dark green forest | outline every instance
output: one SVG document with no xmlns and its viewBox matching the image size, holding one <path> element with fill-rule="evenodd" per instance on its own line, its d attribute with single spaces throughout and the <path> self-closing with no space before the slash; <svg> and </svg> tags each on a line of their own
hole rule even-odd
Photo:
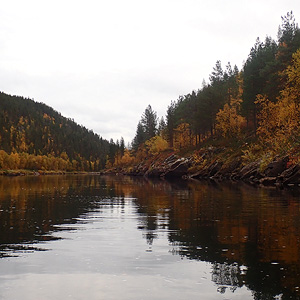
<svg viewBox="0 0 300 300">
<path fill-rule="evenodd" d="M 200 149 L 212 145 L 225 148 L 233 145 L 239 150 L 234 153 L 241 156 L 245 162 L 257 160 L 271 160 L 278 155 L 290 154 L 297 162 L 300 158 L 300 125 L 300 31 L 292 11 L 282 17 L 276 40 L 269 36 L 263 40 L 257 38 L 247 57 L 241 70 L 229 62 L 223 67 L 221 61 L 217 60 L 207 82 L 203 81 L 202 87 L 172 101 L 168 107 L 165 118 L 160 119 L 150 105 L 145 110 L 138 125 L 131 149 L 125 149 L 123 137 L 118 141 L 108 141 L 93 132 L 65 117 L 47 105 L 26 98 L 0 93 L 0 169 L 60 170 L 67 171 L 98 171 L 115 167 L 128 167 L 138 164 L 145 159 L 165 151 L 179 152 L 182 154 Z"/>
<path fill-rule="evenodd" d="M 191 132 L 194 137 L 196 143 L 200 142 L 202 138 L 216 133 L 216 117 L 219 110 L 223 108 L 226 103 L 232 106 L 232 100 L 240 100 L 240 109 L 239 113 L 246 118 L 246 124 L 247 128 L 256 131 L 258 123 L 259 106 L 255 103 L 258 95 L 263 95 L 271 101 L 276 102 L 281 92 L 286 86 L 288 82 L 288 78 L 285 70 L 292 61 L 292 56 L 300 47 L 300 31 L 298 26 L 292 13 L 288 13 L 282 20 L 282 24 L 279 28 L 277 41 L 267 36 L 264 41 L 257 39 L 248 56 L 242 70 L 238 70 L 236 66 L 232 67 L 229 62 L 223 70 L 220 60 L 218 60 L 209 77 L 209 83 L 204 83 L 201 89 L 192 92 L 184 96 L 180 96 L 178 100 L 171 103 L 167 111 L 167 132 L 169 141 L 172 143 L 174 132 L 177 126 L 184 122 L 189 124 Z"/>
<path fill-rule="evenodd" d="M 162 140 L 153 137 L 159 136 L 168 143 L 168 147 L 176 151 L 182 151 L 186 149 L 198 149 L 209 142 L 223 141 L 223 145 L 236 144 L 241 145 L 246 141 L 260 151 L 260 155 L 264 155 L 263 151 L 268 150 L 268 155 L 272 156 L 290 151 L 293 147 L 297 147 L 300 140 L 299 125 L 300 82 L 299 77 L 300 69 L 299 64 L 300 50 L 300 30 L 292 12 L 288 12 L 281 20 L 276 40 L 269 36 L 263 40 L 257 38 L 241 70 L 236 66 L 232 66 L 229 61 L 223 68 L 221 61 L 217 60 L 207 82 L 203 81 L 202 87 L 187 94 L 180 96 L 168 106 L 165 119 L 159 120 L 151 107 L 146 109 L 137 127 L 136 134 L 132 144 L 135 151 L 146 152 L 158 142 L 162 145 Z M 250 154 L 255 154 L 250 147 L 244 151 Z"/>
<path fill-rule="evenodd" d="M 30 99 L 17 96 L 13 96 L 0 92 L 0 169 L 22 169 L 45 170 L 86 171 L 98 171 L 104 168 L 106 161 L 109 157 L 114 157 L 115 153 L 120 147 L 112 141 L 109 142 L 93 132 L 77 124 L 72 119 L 66 118 L 52 108 L 42 103 L 36 102 Z"/>
</svg>

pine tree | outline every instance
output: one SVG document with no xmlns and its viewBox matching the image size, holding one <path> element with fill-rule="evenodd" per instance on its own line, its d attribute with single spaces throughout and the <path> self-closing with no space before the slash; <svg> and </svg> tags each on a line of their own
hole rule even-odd
<svg viewBox="0 0 300 300">
<path fill-rule="evenodd" d="M 133 149 L 137 150 L 139 146 L 147 140 L 151 139 L 152 137 L 156 136 L 157 132 L 157 124 L 158 120 L 156 112 L 152 110 L 151 106 L 149 104 L 148 106 L 145 110 L 137 126 L 136 134 L 133 140 L 132 145 Z"/>
<path fill-rule="evenodd" d="M 165 117 L 161 117 L 160 122 L 159 120 L 159 124 L 158 131 L 159 135 L 163 135 L 166 129 L 166 124 L 164 118 Z"/>
<path fill-rule="evenodd" d="M 137 126 L 136 134 L 133 140 L 132 144 L 132 148 L 135 150 L 137 150 L 140 145 L 146 141 L 146 134 L 144 128 L 144 127 L 140 121 Z"/>
<path fill-rule="evenodd" d="M 155 136 L 157 132 L 157 124 L 158 120 L 156 112 L 152 110 L 151 105 L 148 105 L 143 114 L 141 119 L 141 123 L 144 128 L 144 129 L 146 136 L 146 140 L 147 140 Z"/>
</svg>

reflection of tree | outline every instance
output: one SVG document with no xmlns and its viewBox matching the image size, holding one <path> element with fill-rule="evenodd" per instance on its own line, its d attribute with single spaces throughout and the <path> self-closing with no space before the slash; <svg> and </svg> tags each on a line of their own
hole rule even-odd
<svg viewBox="0 0 300 300">
<path fill-rule="evenodd" d="M 298 299 L 299 294 L 295 287 L 300 286 L 300 204 L 298 200 L 299 193 L 294 191 L 290 192 L 260 189 L 231 184 L 209 186 L 207 183 L 184 181 L 175 181 L 149 180 L 142 178 L 98 176 L 46 176 L 37 178 L 0 178 L 0 252 L 5 251 L 1 244 L 29 242 L 49 238 L 51 231 L 55 230 L 55 224 L 74 223 L 79 216 L 102 205 L 108 205 L 112 210 L 119 209 L 122 215 L 126 211 L 127 198 L 132 200 L 138 215 L 138 226 L 150 247 L 162 231 L 167 233 L 170 244 L 174 246 L 172 253 L 190 259 L 209 262 L 213 264 L 212 279 L 218 286 L 219 293 L 229 289 L 233 290 L 245 284 L 251 290 L 256 299 L 275 299 L 276 295 L 283 294 L 282 299 Z M 246 272 L 241 272 L 238 267 L 242 265 L 247 267 Z"/>
<path fill-rule="evenodd" d="M 93 209 L 99 205 L 98 201 L 104 196 L 100 192 L 101 181 L 94 176 L 42 176 L 38 177 L 22 177 L 14 178 L 0 177 L 0 257 L 7 255 L 11 252 L 17 252 L 22 250 L 33 250 L 24 244 L 25 243 L 49 240 L 54 239 L 50 232 L 59 230 L 56 225 L 75 223 L 77 218 L 81 215 Z"/>
<path fill-rule="evenodd" d="M 243 285 L 241 280 L 239 267 L 237 263 L 230 264 L 224 263 L 215 263 L 213 264 L 212 273 L 212 281 L 219 285 L 218 291 L 223 294 L 228 286 L 233 293 L 235 291 L 237 287 L 241 287 Z"/>
<path fill-rule="evenodd" d="M 143 236 L 145 237 L 148 245 L 152 245 L 154 240 L 155 238 L 156 240 L 157 236 L 154 232 L 155 231 L 147 231 Z"/>
<path fill-rule="evenodd" d="M 297 193 L 254 188 L 232 184 L 210 186 L 206 183 L 177 181 L 170 182 L 162 181 L 149 181 L 138 179 L 124 179 L 124 186 L 130 196 L 137 198 L 136 203 L 142 224 L 141 228 L 151 235 L 145 234 L 145 238 L 152 242 L 152 232 L 167 228 L 169 233 L 169 239 L 174 248 L 171 252 L 187 258 L 211 262 L 214 266 L 214 280 L 220 282 L 219 291 L 225 291 L 227 287 L 233 290 L 242 285 L 241 275 L 246 286 L 251 289 L 256 299 L 275 299 L 279 294 L 296 299 L 299 295 L 295 287 L 300 286 L 299 272 L 300 274 L 300 204 L 297 198 Z M 234 276 L 235 264 L 248 266 L 245 274 Z M 117 185 L 117 190 L 123 189 L 120 181 Z M 279 264 L 270 264 L 275 261 Z"/>
</svg>

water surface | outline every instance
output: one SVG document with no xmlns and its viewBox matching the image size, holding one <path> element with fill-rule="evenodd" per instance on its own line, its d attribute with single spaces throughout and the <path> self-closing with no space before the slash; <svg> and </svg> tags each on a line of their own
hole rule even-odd
<svg viewBox="0 0 300 300">
<path fill-rule="evenodd" d="M 21 299 L 63 299 L 255 299 L 300 299 L 300 207 L 298 190 L 280 191 L 273 189 L 259 189 L 240 184 L 224 183 L 219 185 L 196 181 L 175 181 L 149 180 L 142 178 L 89 176 L 0 177 L 0 299 L 6 300 Z"/>
</svg>

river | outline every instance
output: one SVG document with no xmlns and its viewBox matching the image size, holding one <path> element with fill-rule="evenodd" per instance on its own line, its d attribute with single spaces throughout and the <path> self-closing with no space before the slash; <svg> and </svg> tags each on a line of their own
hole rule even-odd
<svg viewBox="0 0 300 300">
<path fill-rule="evenodd" d="M 252 187 L 244 184 L 227 182 L 220 184 L 196 181 L 168 181 L 118 176 L 75 175 L 65 176 L 0 177 L 0 300 L 31 299 L 51 300 L 80 299 L 98 300 L 120 299 L 124 300 L 161 299 L 165 300 L 172 299 L 300 299 L 300 194 L 298 189 L 281 190 Z"/>
</svg>

